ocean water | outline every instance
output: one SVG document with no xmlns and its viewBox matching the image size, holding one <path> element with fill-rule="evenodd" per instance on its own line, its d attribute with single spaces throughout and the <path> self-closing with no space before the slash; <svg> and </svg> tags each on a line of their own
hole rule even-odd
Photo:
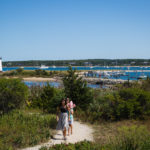
<svg viewBox="0 0 150 150">
<path fill-rule="evenodd" d="M 47 82 L 43 82 L 29 81 L 24 81 L 25 84 L 30 87 L 34 85 L 37 86 L 43 86 L 47 84 Z M 48 82 L 51 86 L 56 87 L 60 87 L 62 85 L 60 83 L 56 82 Z"/>
<path fill-rule="evenodd" d="M 73 69 L 80 70 L 135 70 L 133 71 L 138 70 L 146 70 L 144 71 L 149 70 L 150 72 L 150 67 L 102 67 L 104 66 L 99 67 L 95 66 L 96 67 L 72 67 Z M 43 70 L 56 71 L 64 71 L 68 70 L 68 67 L 60 67 L 52 68 L 54 67 L 50 67 L 46 69 Z M 3 71 L 15 70 L 19 68 L 20 67 L 5 67 L 4 66 Z M 41 68 L 35 67 L 24 67 L 24 70 L 36 70 Z"/>
<path fill-rule="evenodd" d="M 43 86 L 47 84 L 47 82 L 43 82 L 29 81 L 24 81 L 25 84 L 29 87 L 30 87 L 34 85 L 39 86 Z M 49 82 L 50 85 L 57 88 L 63 86 L 58 82 Z M 93 88 L 105 88 L 105 86 L 101 87 L 99 86 L 101 85 L 93 84 L 87 84 L 88 87 Z"/>
<path fill-rule="evenodd" d="M 92 71 L 97 70 L 113 70 L 128 71 L 125 73 L 127 74 L 123 76 L 113 77 L 115 76 L 108 77 L 111 79 L 116 79 L 129 80 L 127 79 L 133 80 L 137 80 L 137 79 L 139 76 L 144 75 L 150 77 L 150 67 L 72 67 L 73 69 L 80 70 L 94 70 Z M 52 68 L 54 67 L 50 67 L 48 68 L 43 70 L 54 71 L 64 71 L 68 70 L 68 67 L 60 67 Z M 5 67 L 4 66 L 3 71 L 7 71 L 14 70 L 18 69 L 20 67 Z M 24 70 L 36 70 L 40 68 L 34 67 L 24 67 Z M 130 72 L 128 72 L 129 69 Z"/>
</svg>

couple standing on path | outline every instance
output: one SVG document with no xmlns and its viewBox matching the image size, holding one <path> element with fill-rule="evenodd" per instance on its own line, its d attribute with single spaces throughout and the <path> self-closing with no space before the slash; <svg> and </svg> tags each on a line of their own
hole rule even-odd
<svg viewBox="0 0 150 150">
<path fill-rule="evenodd" d="M 71 131 L 71 135 L 73 132 L 72 133 L 73 127 L 73 112 L 74 114 L 73 108 L 75 107 L 75 103 L 74 105 L 73 102 L 68 99 L 70 98 L 65 99 L 67 100 L 64 99 L 62 100 L 60 108 L 60 112 L 59 116 L 57 115 L 58 124 L 57 125 L 56 130 L 62 130 L 63 134 L 64 140 L 67 140 L 66 135 L 68 130 L 68 137 L 70 134 L 70 129 Z"/>
</svg>

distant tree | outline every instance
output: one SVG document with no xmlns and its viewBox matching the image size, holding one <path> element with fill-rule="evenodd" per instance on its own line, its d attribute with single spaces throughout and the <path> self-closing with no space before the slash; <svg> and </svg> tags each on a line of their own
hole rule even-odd
<svg viewBox="0 0 150 150">
<path fill-rule="evenodd" d="M 76 104 L 81 108 L 84 109 L 86 109 L 88 105 L 93 99 L 92 94 L 90 90 L 91 89 L 87 87 L 87 85 L 86 81 L 83 81 L 81 77 L 78 76 L 78 74 L 76 74 L 76 70 L 73 70 L 71 66 L 69 66 L 69 68 L 68 73 L 64 76 L 63 80 L 64 88 L 66 96 L 67 97 L 68 97 Z"/>
<path fill-rule="evenodd" d="M 25 70 L 23 68 L 19 68 L 15 70 L 17 71 L 16 72 L 19 74 L 20 74 Z"/>
<path fill-rule="evenodd" d="M 12 110 L 15 109 L 21 108 L 20 107 L 24 105 L 26 98 L 27 100 L 28 93 L 28 89 L 26 85 L 20 80 L 22 79 L 9 79 L 1 78 L 0 81 L 0 110 L 1 114 L 7 113 Z"/>
<path fill-rule="evenodd" d="M 38 69 L 36 70 L 35 71 L 36 76 L 37 75 L 41 75 L 41 71 L 42 70 Z"/>
</svg>

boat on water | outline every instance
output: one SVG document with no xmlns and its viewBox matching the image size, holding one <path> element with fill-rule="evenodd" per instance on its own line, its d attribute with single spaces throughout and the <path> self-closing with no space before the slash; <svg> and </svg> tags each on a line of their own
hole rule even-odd
<svg viewBox="0 0 150 150">
<path fill-rule="evenodd" d="M 39 69 L 48 69 L 50 67 L 43 65 L 41 65 Z"/>
<path fill-rule="evenodd" d="M 55 64 L 54 66 L 53 64 L 52 68 L 56 68 Z"/>
<path fill-rule="evenodd" d="M 137 78 L 138 79 L 146 79 L 148 77 L 146 75 L 142 75 Z"/>
</svg>

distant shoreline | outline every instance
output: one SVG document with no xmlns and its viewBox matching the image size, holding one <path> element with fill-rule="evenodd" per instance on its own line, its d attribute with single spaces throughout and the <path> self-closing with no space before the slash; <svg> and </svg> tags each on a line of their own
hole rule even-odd
<svg viewBox="0 0 150 150">
<path fill-rule="evenodd" d="M 150 67 L 150 65 L 140 65 L 140 66 L 98 66 L 97 64 L 96 66 L 72 66 L 72 67 L 87 67 L 88 68 L 88 67 Z M 33 68 L 39 68 L 40 69 L 40 66 L 11 66 L 11 67 L 8 67 L 8 66 L 3 66 L 3 68 L 14 68 L 17 67 L 17 68 L 22 68 L 23 69 L 23 68 L 30 68 L 33 67 Z M 68 66 L 56 66 L 56 67 L 60 67 L 61 68 L 61 67 L 68 67 Z M 53 68 L 53 66 L 45 66 L 50 68 Z M 24 67 L 22 68 L 22 67 Z"/>
</svg>

